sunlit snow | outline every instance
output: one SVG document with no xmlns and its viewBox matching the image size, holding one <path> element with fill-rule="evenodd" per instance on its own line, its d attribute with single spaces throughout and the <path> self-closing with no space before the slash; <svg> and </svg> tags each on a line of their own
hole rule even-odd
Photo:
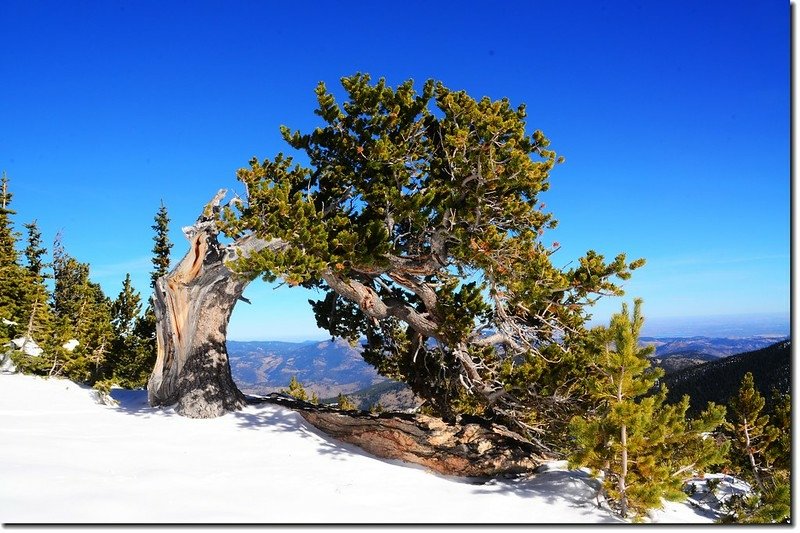
<svg viewBox="0 0 800 533">
<path fill-rule="evenodd" d="M 112 390 L 115 406 L 101 403 L 96 392 L 63 379 L 48 379 L 19 375 L 0 375 L 0 456 L 4 457 L 0 487 L 0 519 L 3 523 L 48 522 L 357 523 L 577 523 L 620 522 L 609 511 L 596 507 L 594 480 L 583 471 L 567 471 L 563 463 L 552 463 L 544 472 L 527 477 L 485 482 L 443 477 L 404 463 L 380 460 L 355 447 L 341 443 L 317 431 L 293 411 L 273 405 L 254 406 L 211 420 L 186 419 L 168 410 L 149 408 L 144 391 Z M 714 521 L 711 514 L 686 503 L 668 503 L 664 510 L 654 513 L 652 521 L 677 523 Z"/>
</svg>

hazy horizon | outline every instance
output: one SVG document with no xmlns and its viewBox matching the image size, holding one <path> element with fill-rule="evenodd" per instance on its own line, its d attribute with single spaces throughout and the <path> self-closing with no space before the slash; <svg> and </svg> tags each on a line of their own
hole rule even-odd
<svg viewBox="0 0 800 533">
<path fill-rule="evenodd" d="M 766 337 L 791 337 L 791 315 L 779 313 L 755 313 L 753 314 L 735 314 L 702 316 L 662 317 L 646 318 L 642 331 L 642 337 L 700 337 L 737 338 L 761 336 Z M 322 329 L 317 337 L 312 333 L 286 336 L 256 337 L 228 336 L 228 340 L 238 342 L 284 342 L 291 343 L 318 342 L 330 340 L 330 335 L 326 335 Z M 604 325 L 606 322 L 590 321 L 590 326 Z"/>
</svg>

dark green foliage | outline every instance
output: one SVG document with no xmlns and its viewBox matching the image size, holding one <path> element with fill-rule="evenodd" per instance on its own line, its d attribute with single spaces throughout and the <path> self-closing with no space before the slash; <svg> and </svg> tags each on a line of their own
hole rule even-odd
<svg viewBox="0 0 800 533">
<path fill-rule="evenodd" d="M 728 504 L 729 514 L 723 521 L 743 523 L 789 523 L 791 514 L 791 487 L 790 482 L 791 460 L 791 397 L 787 394 L 773 392 L 773 408 L 771 417 L 764 413 L 765 399 L 756 388 L 753 375 L 749 372 L 743 377 L 738 393 L 731 400 L 729 418 L 726 428 L 733 443 L 730 454 L 730 461 L 737 474 L 754 486 L 751 494 L 734 498 Z"/>
<path fill-rule="evenodd" d="M 148 343 L 149 337 L 143 335 L 141 308 L 141 297 L 133 288 L 129 274 L 127 274 L 121 291 L 111 305 L 111 322 L 114 329 L 114 338 L 109 359 L 110 373 L 116 383 L 125 388 L 138 388 L 146 385 L 152 366 Z"/>
<path fill-rule="evenodd" d="M 23 329 L 24 336 L 42 342 L 52 335 L 53 318 L 50 306 L 50 296 L 44 280 L 48 277 L 44 269 L 48 266 L 45 262 L 46 249 L 41 245 L 41 234 L 35 221 L 25 225 L 27 232 L 27 244 L 24 250 L 26 277 L 23 294 L 20 301 L 19 315 Z"/>
<path fill-rule="evenodd" d="M 44 278 L 44 269 L 46 265 L 44 258 L 46 254 L 46 250 L 42 245 L 42 237 L 37 225 L 36 220 L 23 226 L 27 229 L 27 245 L 23 252 L 26 259 L 26 267 L 31 274 L 37 278 Z"/>
<path fill-rule="evenodd" d="M 128 273 L 123 283 L 123 287 L 116 299 L 112 304 L 111 310 L 112 314 L 112 323 L 116 337 L 128 337 L 133 335 L 136 318 L 140 315 L 142 307 L 140 295 L 133 288 L 131 281 L 130 274 Z"/>
<path fill-rule="evenodd" d="M 53 297 L 53 306 L 55 325 L 52 356 L 56 358 L 54 362 L 54 373 L 67 377 L 75 381 L 91 383 L 109 377 L 107 358 L 114 336 L 111 320 L 111 302 L 103 293 L 99 285 L 89 280 L 89 264 L 81 263 L 66 253 L 58 237 L 53 250 L 53 263 L 55 287 Z M 61 344 L 75 338 L 80 344 L 71 352 L 61 348 Z"/>
<path fill-rule="evenodd" d="M 791 341 L 786 340 L 762 349 L 732 356 L 682 370 L 666 376 L 663 381 L 669 387 L 668 402 L 678 402 L 683 395 L 689 395 L 691 399 L 690 413 L 699 413 L 709 401 L 726 405 L 737 393 L 744 375 L 749 372 L 753 375 L 753 381 L 756 388 L 762 395 L 767 397 L 767 405 L 769 409 L 772 396 L 768 396 L 773 388 L 782 393 L 788 393 L 791 385 Z"/>
<path fill-rule="evenodd" d="M 156 317 L 149 299 L 143 314 L 141 310 L 141 297 L 134 293 L 128 276 L 123 285 L 123 290 L 120 294 L 115 305 L 118 311 L 115 315 L 115 325 L 117 332 L 114 349 L 115 357 L 113 377 L 119 385 L 129 388 L 145 387 L 157 359 Z M 169 219 L 166 206 L 162 203 L 154 218 L 153 255 L 152 259 L 153 269 L 150 274 L 151 287 L 155 287 L 156 280 L 168 273 L 170 265 L 170 251 L 173 245 L 169 240 Z"/>
<path fill-rule="evenodd" d="M 107 387 L 114 382 L 130 387 L 144 385 L 152 367 L 156 349 L 148 350 L 147 342 L 154 342 L 155 317 L 142 317 L 140 297 L 133 289 L 128 276 L 116 301 L 112 303 L 103 293 L 99 285 L 90 280 L 88 266 L 67 254 L 58 235 L 53 252 L 53 291 L 51 295 L 45 282 L 50 276 L 46 270 L 49 266 L 45 259 L 47 251 L 42 245 L 42 236 L 35 221 L 25 225 L 28 240 L 21 254 L 17 251 L 18 234 L 13 231 L 10 204 L 12 196 L 5 174 L 0 182 L 0 261 L 0 317 L 5 319 L 0 325 L 0 343 L 4 344 L 11 338 L 25 337 L 34 340 L 45 352 L 39 356 L 30 356 L 20 351 L 11 353 L 19 369 L 24 372 L 46 375 L 60 375 L 76 381 Z M 67 349 L 64 345 L 69 341 L 78 345 Z"/>
<path fill-rule="evenodd" d="M 15 232 L 11 218 L 15 213 L 10 207 L 13 196 L 9 187 L 9 180 L 4 172 L 0 182 L 0 278 L 3 282 L 0 286 L 0 346 L 17 337 L 24 328 L 21 316 L 21 302 L 24 297 L 26 277 L 25 272 L 19 263 L 19 256 L 16 246 L 20 234 Z"/>
<path fill-rule="evenodd" d="M 549 354 L 575 362 L 570 350 L 585 336 L 586 309 L 600 294 L 623 294 L 615 279 L 627 279 L 644 261 L 627 262 L 622 253 L 610 262 L 591 250 L 567 271 L 553 266 L 550 257 L 557 248 L 543 241 L 543 233 L 557 223 L 537 197 L 549 188 L 550 171 L 561 161 L 542 132 L 526 133 L 526 107 L 512 107 L 508 100 L 476 99 L 429 79 L 417 93 L 411 80 L 391 89 L 382 79 L 372 85 L 369 76 L 359 74 L 341 79 L 347 99 L 340 105 L 322 83 L 316 89 L 321 126 L 306 134 L 281 128 L 285 140 L 309 159 L 308 169 L 282 154 L 262 161 L 255 159 L 237 174 L 248 190 L 246 202 L 231 202 L 223 211 L 219 226 L 231 239 L 253 233 L 264 239 L 281 239 L 289 245 L 239 259 L 234 266 L 241 274 L 323 289 L 327 296 L 312 304 L 318 324 L 332 334 L 354 341 L 366 337 L 364 356 L 383 375 L 406 382 L 432 411 L 450 419 L 460 413 L 482 414 L 516 424 L 522 431 L 537 430 L 523 420 L 547 420 L 552 406 L 541 393 L 558 387 L 534 359 Z M 526 382 L 521 376 L 542 377 L 543 382 Z M 502 381 L 514 383 L 507 391 Z"/>
<path fill-rule="evenodd" d="M 151 228 L 156 232 L 153 238 L 154 244 L 152 251 L 154 255 L 151 260 L 154 266 L 151 276 L 151 286 L 155 286 L 156 280 L 162 276 L 168 273 L 170 265 L 170 251 L 173 245 L 169 240 L 169 224 L 170 220 L 166 206 L 162 203 L 157 213 L 154 218 L 155 223 Z"/>
<path fill-rule="evenodd" d="M 791 483 L 787 472 L 782 472 L 781 475 L 766 480 L 764 488 L 749 494 L 733 496 L 726 504 L 727 515 L 721 519 L 721 523 L 758 524 L 791 523 Z"/>
<path fill-rule="evenodd" d="M 773 391 L 772 399 L 773 409 L 771 416 L 771 423 L 777 433 L 777 437 L 767 449 L 767 460 L 773 469 L 789 471 L 791 468 L 791 445 L 792 441 L 791 420 L 791 409 L 792 403 L 790 395 Z"/>
<path fill-rule="evenodd" d="M 697 419 L 687 420 L 688 396 L 675 405 L 665 404 L 667 391 L 663 386 L 657 394 L 647 395 L 662 375 L 661 370 L 652 366 L 649 357 L 653 347 L 640 347 L 638 341 L 643 319 L 640 312 L 641 300 L 636 300 L 632 316 L 624 304 L 621 313 L 613 316 L 609 329 L 595 331 L 600 342 L 594 354 L 587 383 L 593 405 L 586 415 L 573 417 L 570 426 L 575 445 L 569 460 L 572 466 L 586 466 L 604 474 L 603 491 L 607 501 L 625 517 L 641 518 L 649 509 L 662 507 L 662 499 L 679 500 L 685 497 L 682 488 L 684 479 L 712 464 L 722 463 L 726 447 L 705 436 L 723 423 L 725 408 L 712 405 Z"/>
<path fill-rule="evenodd" d="M 18 262 L 18 252 L 16 248 L 16 244 L 20 234 L 14 231 L 11 216 L 16 213 L 9 207 L 12 201 L 13 195 L 9 187 L 9 181 L 4 171 L 0 183 L 0 267 L 10 264 Z"/>
<path fill-rule="evenodd" d="M 765 405 L 765 399 L 755 388 L 752 374 L 748 372 L 742 380 L 738 394 L 730 402 L 730 422 L 726 425 L 734 443 L 731 454 L 733 463 L 743 477 L 763 489 L 762 480 L 763 475 L 769 467 L 766 455 L 769 448 L 779 435 L 777 429 L 770 424 L 769 416 L 761 412 Z"/>
</svg>

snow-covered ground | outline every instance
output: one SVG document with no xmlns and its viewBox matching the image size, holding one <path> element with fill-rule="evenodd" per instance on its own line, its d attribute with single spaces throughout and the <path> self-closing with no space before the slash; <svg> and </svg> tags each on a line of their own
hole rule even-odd
<svg viewBox="0 0 800 533">
<path fill-rule="evenodd" d="M 404 463 L 379 460 L 355 447 L 335 441 L 316 430 L 291 410 L 271 405 L 257 406 L 211 420 L 186 419 L 169 410 L 150 409 L 143 391 L 112 390 L 117 405 L 101 405 L 95 392 L 65 380 L 0 374 L 0 456 L 3 465 L 0 480 L 0 520 L 4 523 L 36 522 L 167 523 L 417 523 L 612 523 L 621 521 L 594 503 L 594 480 L 582 471 L 567 471 L 561 462 L 534 476 L 479 484 L 461 479 L 446 478 Z M 654 514 L 653 521 L 665 523 L 712 523 L 712 515 L 686 503 L 667 503 L 665 509 Z"/>
</svg>

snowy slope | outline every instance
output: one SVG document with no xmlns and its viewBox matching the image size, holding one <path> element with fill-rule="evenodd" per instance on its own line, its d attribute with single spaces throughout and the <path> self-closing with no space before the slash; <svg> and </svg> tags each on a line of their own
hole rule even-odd
<svg viewBox="0 0 800 533">
<path fill-rule="evenodd" d="M 594 505 L 594 481 L 583 472 L 567 471 L 557 463 L 548 471 L 525 479 L 497 480 L 484 484 L 446 478 L 401 463 L 379 460 L 353 447 L 324 436 L 294 412 L 277 406 L 257 406 L 211 420 L 186 419 L 168 411 L 148 408 L 144 391 L 112 391 L 119 405 L 102 405 L 93 391 L 64 380 L 0 374 L 0 457 L 4 458 L 0 483 L 0 520 L 4 523 L 33 522 L 198 522 L 209 523 L 577 523 L 620 522 L 614 516 Z M 669 504 L 652 518 L 659 522 L 709 522 L 713 519 L 686 504 Z"/>
</svg>

